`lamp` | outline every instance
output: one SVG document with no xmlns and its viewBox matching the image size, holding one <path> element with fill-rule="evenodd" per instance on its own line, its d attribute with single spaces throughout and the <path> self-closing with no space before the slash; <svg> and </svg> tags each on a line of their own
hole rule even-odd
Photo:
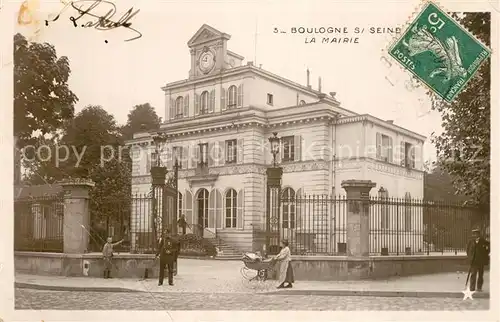
<svg viewBox="0 0 500 322">
<path fill-rule="evenodd" d="M 160 156 L 159 152 L 160 152 L 161 145 L 166 143 L 167 139 L 167 138 L 166 134 L 158 132 L 157 134 L 152 137 L 155 145 L 156 161 L 156 166 L 160 167 Z"/>
<path fill-rule="evenodd" d="M 279 152 L 279 147 L 280 139 L 281 138 L 277 137 L 278 132 L 272 132 L 273 136 L 268 139 L 270 143 L 271 147 L 271 152 L 273 156 L 273 166 L 276 167 L 276 159 L 277 155 Z"/>
</svg>

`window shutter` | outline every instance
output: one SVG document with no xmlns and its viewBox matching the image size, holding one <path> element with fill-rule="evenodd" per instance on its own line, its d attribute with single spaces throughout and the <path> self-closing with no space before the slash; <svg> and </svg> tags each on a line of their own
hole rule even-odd
<svg viewBox="0 0 500 322">
<path fill-rule="evenodd" d="M 294 135 L 294 150 L 295 148 L 294 155 L 294 161 L 302 161 L 301 151 L 302 145 L 302 139 L 300 135 L 296 135 L 295 137 Z"/>
<path fill-rule="evenodd" d="M 302 188 L 299 188 L 296 193 L 295 200 L 295 204 L 296 210 L 295 215 L 296 213 L 295 223 L 295 227 L 298 229 L 305 226 L 302 223 L 302 212 L 303 204 L 301 197 L 302 199 Z"/>
<path fill-rule="evenodd" d="M 208 166 L 213 166 L 214 164 L 214 143 L 212 142 L 211 141 L 208 145 L 208 149 L 207 153 L 208 159 Z"/>
<path fill-rule="evenodd" d="M 237 160 L 236 160 L 238 164 L 242 164 L 244 161 L 244 145 L 243 147 L 244 142 L 243 139 L 237 139 L 237 154 L 236 156 Z"/>
<path fill-rule="evenodd" d="M 221 89 L 221 98 L 220 96 L 221 111 L 225 111 L 227 107 L 226 104 L 226 91 L 222 86 Z"/>
<path fill-rule="evenodd" d="M 388 154 L 388 162 L 392 163 L 393 161 L 393 142 L 392 137 L 389 137 L 389 141 Z"/>
<path fill-rule="evenodd" d="M 169 114 L 170 119 L 174 119 L 175 117 L 175 101 L 176 100 L 172 99 L 170 101 L 170 107 L 169 111 L 170 115 Z"/>
<path fill-rule="evenodd" d="M 283 160 L 284 156 L 284 145 L 282 140 L 280 140 L 279 145 L 279 149 L 278 153 L 276 157 L 276 161 L 279 163 Z M 271 155 L 271 163 L 272 161 L 272 153 Z"/>
<path fill-rule="evenodd" d="M 195 103 L 194 114 L 195 116 L 199 115 L 200 111 L 200 96 L 197 94 L 195 94 Z"/>
<path fill-rule="evenodd" d="M 215 108 L 215 89 L 211 90 L 209 99 L 210 99 L 209 103 L 208 110 L 209 113 L 213 113 Z"/>
<path fill-rule="evenodd" d="M 189 153 L 189 168 L 191 168 L 191 169 L 196 167 L 196 160 L 195 162 L 196 154 L 196 150 L 195 150 L 197 146 L 198 145 L 194 144 L 188 147 Z"/>
<path fill-rule="evenodd" d="M 216 190 L 216 204 L 215 209 L 216 209 L 215 213 L 216 221 L 216 228 L 223 228 L 223 224 L 224 220 L 222 216 L 224 212 L 223 211 L 223 198 L 221 192 L 218 190 Z"/>
<path fill-rule="evenodd" d="M 151 169 L 152 164 L 151 160 L 152 160 L 151 152 L 152 153 L 148 148 L 147 150 L 145 150 L 146 159 L 146 163 L 145 174 L 149 174 Z"/>
<path fill-rule="evenodd" d="M 182 160 L 180 162 L 182 169 L 187 169 L 188 167 L 188 159 L 189 153 L 188 148 L 189 147 L 185 146 L 183 147 L 182 148 Z"/>
<path fill-rule="evenodd" d="M 217 190 L 216 188 L 211 190 L 209 194 L 208 211 L 208 227 L 206 228 L 215 228 L 215 218 L 216 200 L 216 196 Z"/>
<path fill-rule="evenodd" d="M 382 155 L 381 148 L 382 140 L 381 133 L 377 132 L 376 135 L 376 157 L 377 159 L 381 159 Z"/>
<path fill-rule="evenodd" d="M 238 86 L 237 93 L 237 107 L 239 108 L 243 106 L 243 84 L 241 84 Z"/>
<path fill-rule="evenodd" d="M 188 224 L 188 229 L 189 227 L 192 231 L 193 217 L 193 213 L 192 208 L 193 204 L 192 199 L 192 195 L 190 190 L 186 189 L 184 194 L 185 206 L 184 205 L 186 220 Z"/>
<path fill-rule="evenodd" d="M 240 189 L 237 195 L 237 228 L 239 229 L 243 229 L 244 227 L 244 193 L 243 189 Z"/>
<path fill-rule="evenodd" d="M 184 113 L 183 111 L 184 117 L 188 117 L 189 115 L 189 95 L 186 95 L 184 98 Z"/>
<path fill-rule="evenodd" d="M 405 143 L 406 142 L 402 141 L 400 143 L 400 165 L 402 166 L 406 166 L 405 161 Z"/>
<path fill-rule="evenodd" d="M 220 141 L 219 144 L 219 150 L 220 156 L 219 161 L 219 165 L 224 165 L 227 159 L 227 153 L 226 142 L 224 141 Z"/>
<path fill-rule="evenodd" d="M 166 165 L 168 171 L 171 171 L 173 168 L 173 164 L 174 164 L 173 160 L 174 156 L 173 149 L 175 148 L 171 145 L 167 145 L 169 146 L 166 146 L 166 153 L 165 157 L 167 162 Z M 161 153 L 160 156 L 160 161 L 162 160 L 161 157 Z"/>
<path fill-rule="evenodd" d="M 200 145 L 195 145 L 194 147 L 195 151 L 194 155 L 195 155 L 194 165 L 195 169 L 197 167 L 199 162 L 201 162 Z"/>
<path fill-rule="evenodd" d="M 415 168 L 415 148 L 412 144 L 411 151 L 411 158 L 410 163 L 411 161 L 411 167 L 414 168 Z"/>
</svg>

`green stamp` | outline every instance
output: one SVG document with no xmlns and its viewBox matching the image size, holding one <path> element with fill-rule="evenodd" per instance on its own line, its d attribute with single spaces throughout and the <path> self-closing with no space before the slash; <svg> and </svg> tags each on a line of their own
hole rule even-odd
<svg viewBox="0 0 500 322">
<path fill-rule="evenodd" d="M 471 34 L 435 5 L 430 2 L 425 5 L 423 10 L 412 23 L 402 36 L 389 50 L 389 54 L 437 94 L 447 102 L 451 102 L 473 76 L 481 65 L 490 55 L 491 51 L 474 38 Z"/>
</svg>

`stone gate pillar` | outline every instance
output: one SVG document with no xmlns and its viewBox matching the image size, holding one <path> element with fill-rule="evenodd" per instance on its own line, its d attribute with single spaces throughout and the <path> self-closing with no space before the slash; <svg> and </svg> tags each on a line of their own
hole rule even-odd
<svg viewBox="0 0 500 322">
<path fill-rule="evenodd" d="M 362 258 L 369 258 L 369 192 L 377 184 L 369 180 L 346 180 L 341 183 L 342 188 L 346 190 L 347 196 L 347 254 L 349 257 Z"/>
<path fill-rule="evenodd" d="M 64 216 L 63 220 L 64 224 L 63 231 L 63 249 L 64 253 L 74 253 L 81 254 L 87 252 L 91 230 L 90 223 L 89 198 L 89 188 L 96 186 L 92 180 L 76 178 L 78 179 L 73 179 L 65 180 L 59 183 L 63 187 L 64 193 Z"/>
</svg>

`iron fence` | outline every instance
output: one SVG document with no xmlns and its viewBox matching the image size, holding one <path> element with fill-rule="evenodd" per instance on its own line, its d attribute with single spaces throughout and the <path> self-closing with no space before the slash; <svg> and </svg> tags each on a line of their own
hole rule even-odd
<svg viewBox="0 0 500 322">
<path fill-rule="evenodd" d="M 41 196 L 43 197 L 18 199 L 14 201 L 14 249 L 17 251 L 57 252 L 63 252 L 63 237 L 64 215 L 64 199 L 60 196 Z"/>
<path fill-rule="evenodd" d="M 369 255 L 401 255 L 464 254 L 466 250 L 466 245 L 473 228 L 480 228 L 487 237 L 489 231 L 488 216 L 484 214 L 477 208 L 454 203 L 408 199 L 373 197 L 366 200 L 347 200 L 345 196 L 338 196 L 334 197 L 318 195 L 312 195 L 293 198 L 282 198 L 280 204 L 280 238 L 288 239 L 292 253 L 299 255 L 345 255 L 347 250 L 347 206 L 349 202 L 359 201 L 368 208 L 369 240 Z"/>
<path fill-rule="evenodd" d="M 102 248 L 108 237 L 112 237 L 113 243 L 123 239 L 122 243 L 114 247 L 115 252 L 150 253 L 154 253 L 156 242 L 158 238 L 154 223 L 156 222 L 154 213 L 157 209 L 153 206 L 161 206 L 157 199 L 156 205 L 152 196 L 146 194 L 135 194 L 130 198 L 126 198 L 118 200 L 112 200 L 93 206 L 91 210 L 91 223 L 89 245 L 90 251 L 102 251 Z"/>
<path fill-rule="evenodd" d="M 280 228 L 280 237 L 288 240 L 292 253 L 302 255 L 326 254 L 335 255 L 345 255 L 347 250 L 347 200 L 344 196 L 334 197 L 318 195 L 304 196 L 300 195 L 293 198 L 282 198 L 280 205 L 281 209 Z"/>
</svg>

